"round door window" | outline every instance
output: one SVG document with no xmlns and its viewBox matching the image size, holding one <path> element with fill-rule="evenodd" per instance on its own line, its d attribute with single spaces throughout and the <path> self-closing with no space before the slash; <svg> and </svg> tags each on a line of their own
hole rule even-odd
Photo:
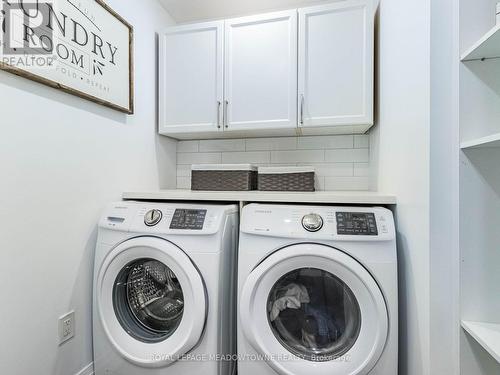
<svg viewBox="0 0 500 375">
<path fill-rule="evenodd" d="M 338 359 L 347 353 L 354 345 L 359 335 L 361 327 L 361 317 L 360 308 L 355 296 L 349 287 L 337 277 L 328 272 L 313 268 L 301 268 L 293 271 L 280 278 L 273 287 L 269 295 L 267 305 L 268 321 L 275 336 L 286 349 L 299 358 L 316 362 L 323 362 Z"/>
<path fill-rule="evenodd" d="M 136 339 L 148 343 L 154 343 L 163 341 L 174 333 L 182 320 L 184 304 L 184 298 L 180 282 L 170 268 L 158 261 L 151 259 L 141 259 L 130 263 L 121 270 L 116 279 L 113 289 L 113 306 L 118 320 L 127 333 Z"/>
</svg>

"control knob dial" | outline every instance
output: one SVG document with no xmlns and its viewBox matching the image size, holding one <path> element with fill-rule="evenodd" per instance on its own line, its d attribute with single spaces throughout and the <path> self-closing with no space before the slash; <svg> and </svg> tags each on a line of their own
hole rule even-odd
<svg viewBox="0 0 500 375">
<path fill-rule="evenodd" d="M 157 225 L 161 220 L 163 215 L 161 211 L 157 209 L 154 209 L 149 211 L 145 214 L 144 221 L 145 225 L 149 226 L 150 227 Z"/>
<path fill-rule="evenodd" d="M 302 224 L 304 228 L 305 229 L 310 232 L 318 232 L 323 227 L 324 221 L 323 223 L 323 219 L 320 215 L 312 213 L 311 214 L 305 215 L 302 220 Z"/>
</svg>

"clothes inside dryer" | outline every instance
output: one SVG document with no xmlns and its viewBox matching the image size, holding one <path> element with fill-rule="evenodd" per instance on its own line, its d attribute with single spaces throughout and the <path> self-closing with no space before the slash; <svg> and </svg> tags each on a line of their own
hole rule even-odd
<svg viewBox="0 0 500 375">
<path fill-rule="evenodd" d="M 312 361 L 326 361 L 336 359 L 345 354 L 355 343 L 361 327 L 361 315 L 359 305 L 353 293 L 346 284 L 332 274 L 322 270 L 310 268 L 304 268 L 292 271 L 278 280 L 270 292 L 268 300 L 268 319 L 274 334 L 283 346 L 300 358 Z"/>
</svg>

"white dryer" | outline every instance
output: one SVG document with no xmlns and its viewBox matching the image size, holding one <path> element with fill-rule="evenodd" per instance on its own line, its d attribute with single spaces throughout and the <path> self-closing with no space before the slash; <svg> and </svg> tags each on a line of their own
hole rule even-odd
<svg viewBox="0 0 500 375">
<path fill-rule="evenodd" d="M 238 268 L 238 375 L 397 375 L 398 361 L 398 307 L 397 258 L 394 222 L 392 212 L 384 208 L 354 207 L 264 205 L 250 204 L 242 210 Z"/>
<path fill-rule="evenodd" d="M 236 340 L 234 332 L 236 324 L 234 277 L 238 232 L 238 207 L 232 205 L 143 203 L 139 202 L 119 202 L 108 207 L 100 221 L 95 258 L 93 313 L 94 365 L 96 375 L 180 375 L 190 374 L 229 375 L 235 367 Z"/>
</svg>

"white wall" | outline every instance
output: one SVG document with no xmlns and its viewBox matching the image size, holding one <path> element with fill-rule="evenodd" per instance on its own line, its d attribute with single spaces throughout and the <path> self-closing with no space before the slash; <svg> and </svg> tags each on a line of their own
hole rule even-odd
<svg viewBox="0 0 500 375">
<path fill-rule="evenodd" d="M 107 202 L 120 199 L 121 191 L 175 187 L 175 142 L 156 135 L 156 49 L 155 32 L 172 21 L 156 0 L 109 0 L 108 4 L 135 26 L 136 88 L 136 115 L 128 116 L 4 72 L 0 72 L 0 121 L 2 133 L 0 137 L 0 246 L 2 258 L 0 262 L 1 297 L 0 328 L 2 344 L 0 354 L 0 374 L 33 375 L 73 375 L 92 361 L 91 322 L 91 288 L 92 258 L 96 237 L 96 225 L 101 211 Z M 62 347 L 58 347 L 57 321 L 59 317 L 71 309 L 76 309 L 76 337 Z"/>
<path fill-rule="evenodd" d="M 377 64 L 378 68 L 377 97 L 377 126 L 372 132 L 372 156 L 378 176 L 378 187 L 380 191 L 396 194 L 398 201 L 396 215 L 398 230 L 398 240 L 400 283 L 400 375 L 430 375 L 430 369 L 429 274 L 429 202 L 430 170 L 429 165 L 430 145 L 430 0 L 417 1 L 381 0 L 378 24 Z"/>
<path fill-rule="evenodd" d="M 353 190 L 357 191 L 368 190 L 372 189 L 372 184 L 369 160 L 369 135 L 340 135 L 338 136 L 324 136 L 242 139 L 220 140 L 184 141 L 178 142 L 177 155 L 177 188 L 182 189 L 190 189 L 191 164 L 250 163 L 259 166 L 314 166 L 316 174 L 316 190 Z"/>
<path fill-rule="evenodd" d="M 431 16 L 431 141 L 430 220 L 430 308 L 430 346 L 431 374 L 448 375 L 459 375 L 459 335 L 460 331 L 459 314 L 459 278 L 458 197 L 459 175 L 458 170 L 459 156 L 458 105 L 459 101 L 458 84 L 459 53 L 458 48 L 458 2 L 454 0 L 432 1 Z"/>
<path fill-rule="evenodd" d="M 235 0 L 159 0 L 177 22 L 189 22 L 210 19 L 225 18 L 266 12 L 293 8 L 303 6 L 313 5 L 331 0 Z"/>
</svg>

